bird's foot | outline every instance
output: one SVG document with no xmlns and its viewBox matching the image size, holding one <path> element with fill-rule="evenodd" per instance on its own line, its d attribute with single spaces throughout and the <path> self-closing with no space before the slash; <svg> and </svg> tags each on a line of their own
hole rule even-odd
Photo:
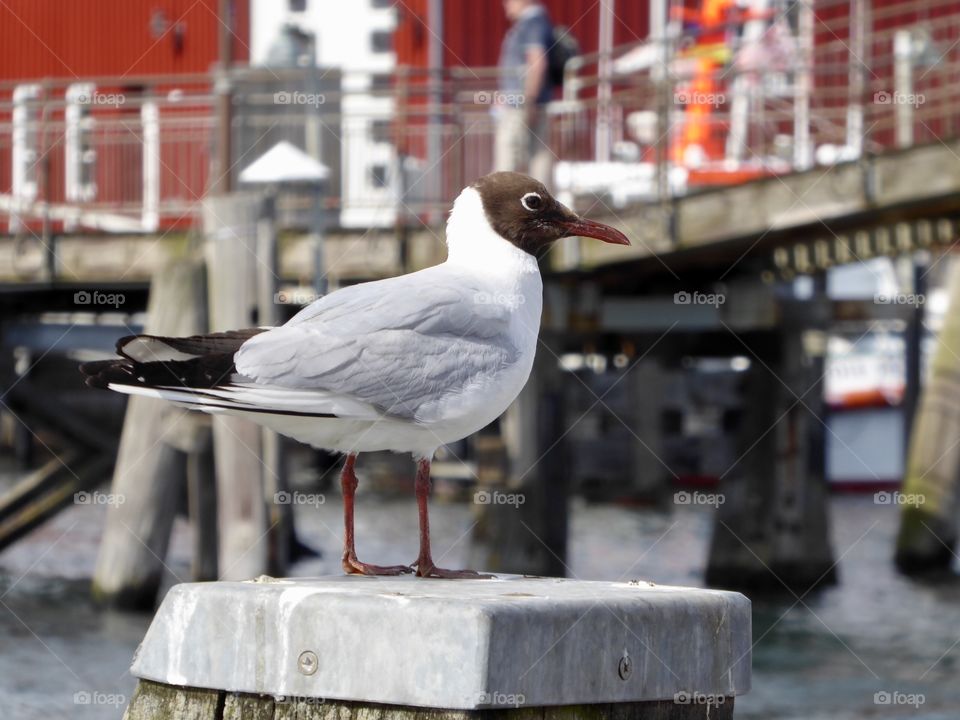
<svg viewBox="0 0 960 720">
<path fill-rule="evenodd" d="M 467 569 L 461 570 L 455 570 L 439 568 L 434 565 L 432 561 L 423 562 L 418 560 L 414 565 L 416 566 L 416 573 L 417 577 L 451 579 L 491 579 L 495 576 Z"/>
<path fill-rule="evenodd" d="M 348 574 L 355 574 L 371 576 L 396 576 L 413 572 L 412 568 L 406 565 L 384 566 L 376 565 L 359 561 L 355 555 L 345 555 L 342 559 L 342 566 L 344 571 Z"/>
</svg>

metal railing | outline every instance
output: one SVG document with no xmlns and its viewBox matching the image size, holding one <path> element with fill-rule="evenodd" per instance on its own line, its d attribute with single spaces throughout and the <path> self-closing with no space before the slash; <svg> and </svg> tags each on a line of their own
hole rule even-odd
<svg viewBox="0 0 960 720">
<path fill-rule="evenodd" d="M 330 178 L 321 195 L 329 226 L 369 227 L 438 222 L 461 187 L 493 168 L 497 69 L 460 67 L 436 71 L 400 68 L 389 77 L 318 70 L 236 69 L 226 79 L 208 75 L 53 80 L 0 84 L 0 229 L 36 233 L 88 228 L 119 232 L 153 232 L 193 225 L 202 198 L 219 177 L 214 162 L 220 142 L 216 99 L 229 86 L 231 100 L 229 177 L 237 185 L 243 169 L 282 139 L 329 167 Z M 776 2 L 764 13 L 734 19 L 712 28 L 671 21 L 655 38 L 576 58 L 568 64 L 562 97 L 549 105 L 546 143 L 556 158 L 554 183 L 568 201 L 600 194 L 610 206 L 668 198 L 702 187 L 854 160 L 886 149 L 947 140 L 960 135 L 960 10 L 948 0 L 906 0 L 875 7 L 865 0 L 817 0 L 811 3 Z M 291 202 L 315 203 L 317 195 L 295 187 Z"/>
</svg>

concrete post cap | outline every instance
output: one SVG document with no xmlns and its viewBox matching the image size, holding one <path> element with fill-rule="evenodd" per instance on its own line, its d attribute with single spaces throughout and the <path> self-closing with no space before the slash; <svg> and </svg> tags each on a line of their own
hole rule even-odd
<svg viewBox="0 0 960 720">
<path fill-rule="evenodd" d="M 437 708 L 463 709 L 673 700 L 677 702 L 717 702 L 749 690 L 751 659 L 751 617 L 749 600 L 739 593 L 654 585 L 645 581 L 597 582 L 501 575 L 491 580 L 441 580 L 413 578 L 333 577 L 180 584 L 169 590 L 133 661 L 134 676 L 167 684 L 278 696 L 343 700 Z"/>
</svg>

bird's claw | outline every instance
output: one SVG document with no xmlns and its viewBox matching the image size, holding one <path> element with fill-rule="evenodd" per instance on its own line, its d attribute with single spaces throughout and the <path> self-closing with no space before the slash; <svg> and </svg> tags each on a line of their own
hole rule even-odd
<svg viewBox="0 0 960 720">
<path fill-rule="evenodd" d="M 404 565 L 384 566 L 376 565 L 359 561 L 356 557 L 345 556 L 342 560 L 342 566 L 344 571 L 349 574 L 372 576 L 396 576 L 414 572 L 411 567 Z"/>
<path fill-rule="evenodd" d="M 492 579 L 494 575 L 480 573 L 476 571 L 467 569 L 459 570 L 453 570 L 436 567 L 432 562 L 428 563 L 422 563 L 417 560 L 411 567 L 416 567 L 416 575 L 419 577 L 430 578 L 453 579 Z"/>
</svg>

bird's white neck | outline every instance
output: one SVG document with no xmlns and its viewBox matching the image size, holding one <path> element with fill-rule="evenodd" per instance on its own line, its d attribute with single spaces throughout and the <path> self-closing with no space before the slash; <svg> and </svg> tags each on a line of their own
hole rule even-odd
<svg viewBox="0 0 960 720">
<path fill-rule="evenodd" d="M 535 273 L 539 274 L 539 268 L 535 258 L 517 247 L 494 231 L 487 219 L 479 193 L 472 186 L 463 190 L 455 202 L 447 223 L 446 236 L 448 251 L 447 263 L 468 268 L 471 272 L 506 277 Z"/>
</svg>

